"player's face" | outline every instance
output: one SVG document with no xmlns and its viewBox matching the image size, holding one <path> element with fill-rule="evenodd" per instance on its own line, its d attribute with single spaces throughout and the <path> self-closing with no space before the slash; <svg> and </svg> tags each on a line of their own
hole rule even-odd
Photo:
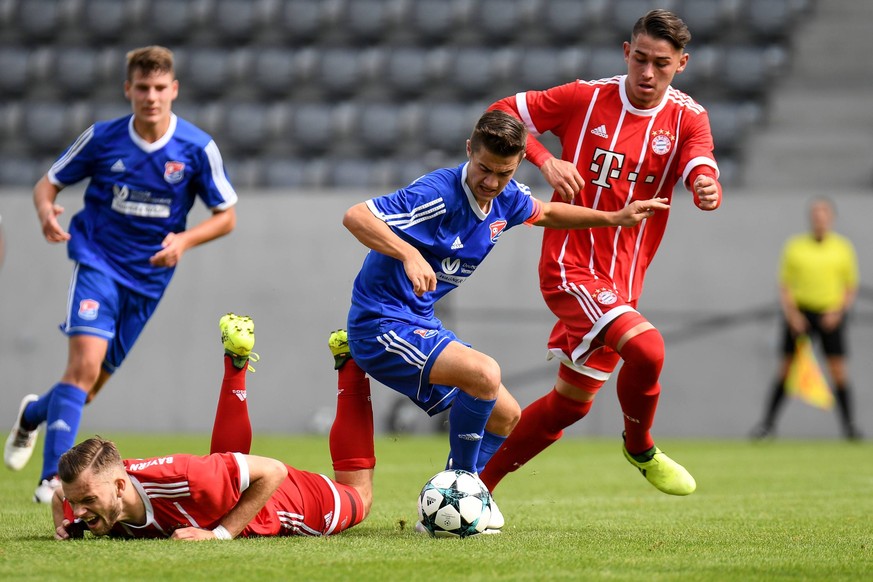
<svg viewBox="0 0 873 582">
<path fill-rule="evenodd" d="M 178 83 L 172 72 L 153 72 L 145 73 L 139 69 L 135 69 L 131 80 L 125 82 L 125 95 L 131 103 L 137 126 L 165 129 L 165 125 L 169 124 L 171 112 L 171 105 L 178 95 Z"/>
<path fill-rule="evenodd" d="M 469 139 L 467 145 L 467 153 L 470 162 L 468 166 L 466 182 L 481 208 L 485 209 L 489 203 L 501 193 L 511 179 L 523 158 L 523 153 L 508 157 L 494 154 L 481 146 L 478 151 L 472 151 Z"/>
<path fill-rule="evenodd" d="M 646 34 L 639 34 L 630 42 L 624 42 L 624 53 L 628 68 L 626 87 L 628 97 L 634 106 L 643 109 L 654 107 L 660 103 L 675 75 L 684 70 L 689 56 L 681 49 L 675 48 L 668 40 L 654 38 Z"/>
<path fill-rule="evenodd" d="M 119 488 L 119 480 L 106 473 L 96 474 L 90 470 L 85 470 L 73 483 L 63 483 L 64 495 L 71 506 L 75 517 L 82 519 L 94 535 L 107 535 L 120 517 L 123 509 L 121 492 Z"/>
</svg>

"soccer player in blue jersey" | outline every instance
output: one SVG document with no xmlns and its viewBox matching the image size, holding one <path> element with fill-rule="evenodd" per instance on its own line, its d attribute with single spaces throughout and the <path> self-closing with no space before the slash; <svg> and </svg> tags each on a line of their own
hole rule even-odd
<svg viewBox="0 0 873 582">
<path fill-rule="evenodd" d="M 60 329 L 69 337 L 67 366 L 59 382 L 41 396 L 30 394 L 24 397 L 5 447 L 4 462 L 12 470 L 22 470 L 33 452 L 39 425 L 46 422 L 43 469 L 33 500 L 48 503 L 59 483 L 56 477 L 58 458 L 74 444 L 84 404 L 94 397 L 121 364 L 157 306 L 181 258 L 187 250 L 227 234 L 235 227 L 237 194 L 227 179 L 219 149 L 209 135 L 172 113 L 172 104 L 179 93 L 172 52 L 164 47 L 150 46 L 128 52 L 124 92 L 132 107 L 132 114 L 118 119 L 96 123 L 81 134 L 34 187 L 34 203 L 44 236 L 49 243 L 67 242 L 68 255 L 74 263 L 66 315 Z M 55 202 L 62 188 L 88 178 L 83 209 L 73 217 L 66 232 L 57 219 L 64 209 Z M 198 196 L 213 214 L 192 228 L 186 228 L 187 216 Z"/>
<path fill-rule="evenodd" d="M 521 409 L 501 381 L 500 367 L 492 358 L 461 341 L 434 316 L 434 304 L 472 275 L 506 230 L 521 224 L 568 229 L 602 226 L 632 226 L 667 206 L 662 198 L 634 202 L 617 212 L 605 212 L 568 204 L 542 202 L 531 196 L 528 187 L 511 179 L 524 156 L 527 131 L 521 121 L 502 111 L 489 111 L 480 118 L 466 146 L 468 161 L 455 168 L 435 170 L 392 194 L 361 202 L 348 210 L 342 223 L 370 250 L 354 283 L 347 335 L 341 330 L 331 335 L 330 344 L 339 370 L 338 417 L 344 406 L 369 406 L 370 396 L 366 374 L 406 396 L 431 416 L 451 407 L 449 414 L 450 467 L 478 473 L 517 423 Z M 363 477 L 373 470 L 375 461 L 371 423 L 355 426 L 334 424 L 330 436 L 359 442 L 359 450 L 346 460 L 334 455 L 335 471 L 359 471 Z M 500 529 L 503 519 L 498 510 L 492 518 L 488 529 Z"/>
</svg>

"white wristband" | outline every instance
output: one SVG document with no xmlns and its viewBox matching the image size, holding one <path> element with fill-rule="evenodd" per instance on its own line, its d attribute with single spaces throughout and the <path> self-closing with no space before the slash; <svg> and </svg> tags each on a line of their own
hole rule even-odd
<svg viewBox="0 0 873 582">
<path fill-rule="evenodd" d="M 215 528 L 212 531 L 216 539 L 223 540 L 231 540 L 232 536 L 228 530 L 224 526 L 220 525 Z"/>
</svg>

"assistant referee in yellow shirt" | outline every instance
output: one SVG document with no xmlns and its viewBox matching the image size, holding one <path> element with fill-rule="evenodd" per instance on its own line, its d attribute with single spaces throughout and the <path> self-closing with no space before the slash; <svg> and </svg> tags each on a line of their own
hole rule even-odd
<svg viewBox="0 0 873 582">
<path fill-rule="evenodd" d="M 776 417 L 785 397 L 785 382 L 794 353 L 796 337 L 804 334 L 820 338 L 831 380 L 845 438 L 852 440 L 861 439 L 861 434 L 854 423 L 846 365 L 846 317 L 856 297 L 859 277 L 855 248 L 847 238 L 831 231 L 835 216 L 835 207 L 829 199 L 817 198 L 810 205 L 810 232 L 793 236 L 785 244 L 780 263 L 780 299 L 784 320 L 781 366 L 770 397 L 763 422 L 755 429 L 753 436 L 759 439 L 770 435 L 774 432 Z"/>
</svg>

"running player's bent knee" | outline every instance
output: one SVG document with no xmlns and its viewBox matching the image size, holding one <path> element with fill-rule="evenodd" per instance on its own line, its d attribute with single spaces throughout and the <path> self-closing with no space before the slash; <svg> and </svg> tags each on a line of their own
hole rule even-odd
<svg viewBox="0 0 873 582">
<path fill-rule="evenodd" d="M 626 341 L 619 352 L 626 365 L 630 365 L 652 377 L 652 381 L 656 381 L 661 371 L 665 357 L 665 349 L 663 337 L 657 329 L 652 328 L 632 337 Z"/>
</svg>

